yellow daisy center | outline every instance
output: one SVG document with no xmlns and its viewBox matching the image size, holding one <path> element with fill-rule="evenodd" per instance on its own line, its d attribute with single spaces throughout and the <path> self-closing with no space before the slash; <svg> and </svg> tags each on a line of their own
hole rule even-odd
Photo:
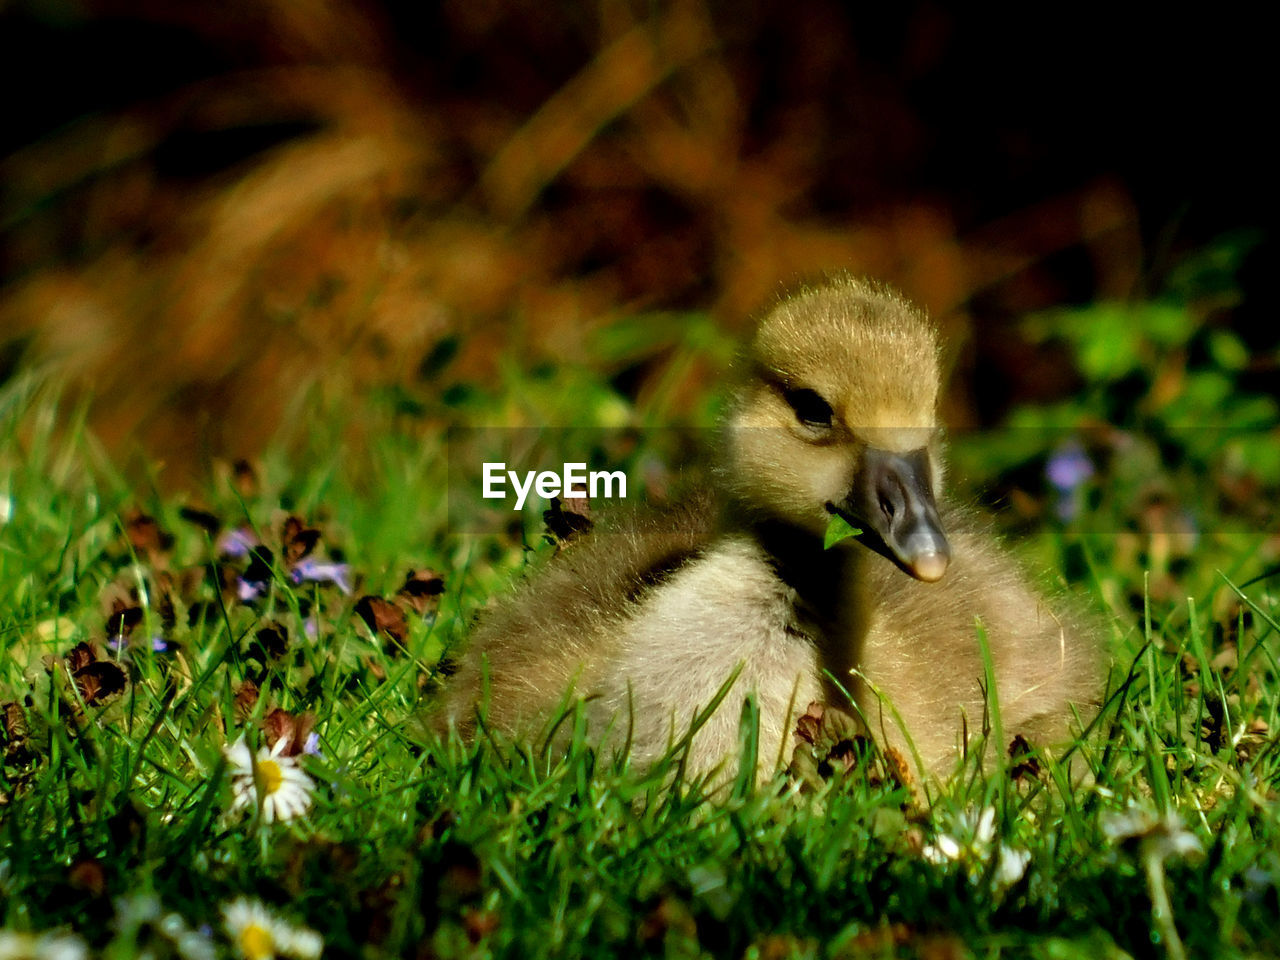
<svg viewBox="0 0 1280 960">
<path fill-rule="evenodd" d="M 280 789 L 284 779 L 281 767 L 275 760 L 267 759 L 258 762 L 257 767 L 262 792 L 264 796 L 270 796 Z"/>
<path fill-rule="evenodd" d="M 271 960 L 275 955 L 273 937 L 267 929 L 257 923 L 250 923 L 242 931 L 239 936 L 239 944 L 242 954 L 250 960 Z"/>
</svg>

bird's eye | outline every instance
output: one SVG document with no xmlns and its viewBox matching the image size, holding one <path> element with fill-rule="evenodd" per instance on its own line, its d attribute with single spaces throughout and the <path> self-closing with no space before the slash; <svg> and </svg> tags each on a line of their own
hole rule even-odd
<svg viewBox="0 0 1280 960">
<path fill-rule="evenodd" d="M 794 411 L 798 420 L 807 426 L 820 427 L 828 427 L 832 426 L 833 411 L 831 406 L 816 392 L 810 389 L 794 389 L 785 392 L 785 398 Z"/>
</svg>

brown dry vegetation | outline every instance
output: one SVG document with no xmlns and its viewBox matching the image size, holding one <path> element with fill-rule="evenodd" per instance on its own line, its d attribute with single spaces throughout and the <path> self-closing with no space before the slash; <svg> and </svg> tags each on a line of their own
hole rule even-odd
<svg viewBox="0 0 1280 960">
<path fill-rule="evenodd" d="M 1051 257 L 1075 249 L 1088 295 L 1127 296 L 1139 278 L 1144 250 L 1137 208 L 1123 180 L 1088 169 L 1032 202 L 976 209 L 894 174 L 924 166 L 933 147 L 926 122 L 903 91 L 943 60 L 955 19 L 927 5 L 903 19 L 891 67 L 858 53 L 876 42 L 857 33 L 839 3 L 721 9 L 709 0 L 547 6 L 533 3 L 449 2 L 415 20 L 400 10 L 352 0 L 241 0 L 212 7 L 131 0 L 82 0 L 72 6 L 87 25 L 125 20 L 198 41 L 215 65 L 124 104 L 98 108 L 16 149 L 3 164 L 4 267 L 9 282 L 0 306 L 0 336 L 93 394 L 95 430 L 115 450 L 136 443 L 168 460 L 175 481 L 210 458 L 251 454 L 277 432 L 289 403 L 308 385 L 336 398 L 395 381 L 429 392 L 459 380 L 486 382 L 500 353 L 590 363 L 588 331 L 657 309 L 706 309 L 731 328 L 795 278 L 841 267 L 888 279 L 927 307 L 963 342 L 975 297 L 996 289 L 1004 316 L 1050 304 L 1065 291 Z M 422 383 L 421 362 L 448 335 L 462 346 L 444 375 Z M 972 420 L 972 410 L 956 397 L 950 419 Z M 664 356 L 656 352 L 645 376 L 661 376 Z M 225 147 L 258 137 L 261 147 Z"/>
</svg>

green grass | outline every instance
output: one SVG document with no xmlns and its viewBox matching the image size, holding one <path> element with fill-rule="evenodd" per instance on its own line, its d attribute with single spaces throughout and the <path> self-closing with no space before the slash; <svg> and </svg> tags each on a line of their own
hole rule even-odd
<svg viewBox="0 0 1280 960">
<path fill-rule="evenodd" d="M 567 756 L 486 736 L 475 746 L 430 744 L 418 720 L 439 682 L 438 661 L 463 638 L 472 613 L 522 569 L 537 532 L 467 536 L 449 530 L 443 440 L 405 430 L 370 430 L 372 445 L 353 452 L 317 429 L 308 454 L 266 456 L 255 491 L 220 481 L 196 501 L 229 528 L 253 528 L 275 554 L 263 597 L 245 604 L 218 571 L 213 535 L 181 516 L 182 498 L 161 498 L 115 477 L 77 418 L 23 382 L 5 389 L 0 414 L 0 643 L 0 699 L 6 702 L 1 812 L 0 908 L 7 931 L 73 930 L 106 957 L 197 955 L 164 932 L 176 927 L 127 920 L 150 895 L 223 953 L 232 949 L 219 911 L 240 894 L 260 898 L 282 917 L 321 933 L 326 956 L 1147 957 L 1185 956 L 1279 956 L 1280 858 L 1276 578 L 1257 580 L 1264 534 L 1205 534 L 1156 594 L 1146 586 L 1150 543 L 1053 527 L 1027 546 L 1109 610 L 1115 666 L 1106 706 L 1066 767 L 1063 757 L 972 759 L 944 789 L 911 789 L 869 762 L 844 776 L 780 776 L 760 790 L 741 777 L 729 794 L 707 799 L 697 784 L 667 787 L 680 755 L 645 773 L 576 739 Z M 233 808 L 233 789 L 223 747 L 242 735 L 259 745 L 271 709 L 314 714 L 320 753 L 300 760 L 317 785 L 309 815 L 280 824 Z M 313 556 L 342 556 L 356 582 L 349 596 L 330 583 L 293 583 L 278 540 L 285 513 L 313 522 L 324 535 Z M 360 596 L 394 598 L 410 568 L 440 572 L 445 591 L 408 614 L 399 636 L 373 636 L 355 610 Z M 96 704 L 72 675 L 68 651 L 84 641 L 128 674 L 125 690 Z M 141 589 L 140 618 L 122 651 L 109 649 L 103 591 L 118 580 Z M 133 511 L 154 516 L 173 544 L 148 548 Z M 256 633 L 274 620 L 288 632 L 287 650 L 264 651 Z M 1026 858 L 1025 872 L 1001 876 L 1001 855 Z M 257 703 L 236 705 L 246 679 L 259 687 Z M 744 752 L 755 749 L 750 710 L 743 720 Z M 1100 483 L 1095 510 L 1116 508 Z M 978 827 L 989 808 L 993 837 Z M 243 575 L 245 559 L 220 564 Z"/>
</svg>

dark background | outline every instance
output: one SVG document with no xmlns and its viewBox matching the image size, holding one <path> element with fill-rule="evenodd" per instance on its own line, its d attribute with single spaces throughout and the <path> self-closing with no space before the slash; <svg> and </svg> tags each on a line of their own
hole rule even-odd
<svg viewBox="0 0 1280 960">
<path fill-rule="evenodd" d="M 1238 279 L 1242 295 L 1205 312 L 1204 322 L 1230 325 L 1258 352 L 1276 347 L 1272 230 L 1273 157 L 1262 141 L 1274 121 L 1271 35 L 1251 13 L 1069 7 L 1052 16 L 1019 8 L 802 2 L 629 4 L 504 2 L 375 3 L 356 0 L 194 3 L 65 1 L 11 3 L 0 10 L 0 62 L 6 90 L 1 331 L 9 375 L 22 360 L 54 367 L 97 397 L 97 426 L 110 445 L 138 440 L 164 453 L 197 439 L 200 457 L 233 455 L 266 443 L 289 395 L 318 378 L 340 379 L 356 391 L 395 381 L 429 395 L 462 380 L 485 381 L 503 350 L 530 362 L 587 363 L 639 398 L 663 369 L 671 344 L 656 343 L 623 358 L 592 352 L 590 331 L 663 310 L 706 310 L 730 330 L 795 278 L 838 267 L 884 277 L 927 306 L 960 347 L 952 421 L 993 424 L 1012 403 L 1053 399 L 1079 386 L 1061 357 L 1021 341 L 1016 321 L 1050 305 L 1157 296 L 1180 259 L 1238 230 L 1258 234 Z"/>
</svg>

